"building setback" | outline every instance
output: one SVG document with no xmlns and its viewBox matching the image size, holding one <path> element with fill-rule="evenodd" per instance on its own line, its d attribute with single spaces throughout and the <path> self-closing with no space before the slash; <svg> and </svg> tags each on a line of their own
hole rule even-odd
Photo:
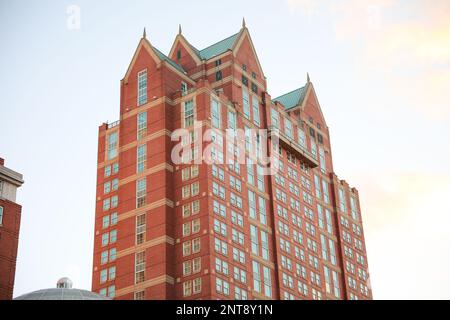
<svg viewBox="0 0 450 320">
<path fill-rule="evenodd" d="M 16 203 L 16 190 L 24 183 L 22 175 L 4 166 L 4 159 L 0 158 L 0 300 L 11 300 L 13 296 L 13 292 L 15 275 L 21 216 L 21 205 Z"/>
<path fill-rule="evenodd" d="M 185 39 L 180 28 L 168 57 L 154 47 L 144 33 L 121 84 L 120 121 L 99 126 L 95 227 L 92 290 L 115 299 L 372 299 L 358 192 L 336 176 L 333 166 L 329 132 L 309 75 L 305 86 L 274 99 L 266 90 L 267 83 L 248 30 L 244 24 L 239 32 L 202 50 L 197 49 Z M 278 147 L 280 171 L 275 175 L 262 175 L 263 165 L 256 161 L 239 164 L 177 164 L 172 161 L 171 152 L 178 141 L 171 141 L 171 133 L 180 128 L 192 131 L 194 122 L 200 122 L 203 130 L 214 128 L 214 140 L 225 145 L 223 150 L 216 149 L 215 156 L 220 159 L 227 148 L 235 151 L 236 146 L 225 143 L 220 129 L 267 129 L 270 133 L 280 130 Z M 275 142 L 271 137 L 267 142 L 270 148 Z M 201 151 L 192 147 L 193 154 Z M 192 133 L 192 140 L 200 138 Z"/>
</svg>

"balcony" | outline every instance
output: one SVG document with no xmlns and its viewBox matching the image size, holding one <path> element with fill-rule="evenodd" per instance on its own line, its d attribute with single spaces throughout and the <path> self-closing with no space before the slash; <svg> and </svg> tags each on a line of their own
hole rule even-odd
<svg viewBox="0 0 450 320">
<path fill-rule="evenodd" d="M 295 155 L 302 161 L 306 163 L 309 167 L 314 168 L 319 166 L 319 162 L 309 151 L 293 140 L 286 135 L 275 126 L 269 126 L 269 137 L 276 134 L 275 132 L 278 131 L 278 135 L 280 143 L 283 147 L 291 153 Z"/>
<path fill-rule="evenodd" d="M 111 123 L 107 123 L 107 129 L 110 129 L 115 127 L 119 125 L 120 124 L 120 120 L 118 120 Z"/>
</svg>

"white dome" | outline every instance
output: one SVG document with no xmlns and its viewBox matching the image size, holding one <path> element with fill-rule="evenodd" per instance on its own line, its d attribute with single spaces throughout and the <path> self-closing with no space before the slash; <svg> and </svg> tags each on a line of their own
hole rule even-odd
<svg viewBox="0 0 450 320">
<path fill-rule="evenodd" d="M 69 278 L 65 277 L 63 277 L 57 281 L 57 286 L 55 287 L 60 288 L 71 289 L 73 285 L 73 283 Z"/>
</svg>

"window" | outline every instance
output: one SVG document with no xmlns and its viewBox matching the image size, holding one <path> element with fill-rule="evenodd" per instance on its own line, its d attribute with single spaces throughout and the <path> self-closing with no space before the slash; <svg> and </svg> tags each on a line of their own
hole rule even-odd
<svg viewBox="0 0 450 320">
<path fill-rule="evenodd" d="M 327 244 L 325 236 L 322 233 L 320 236 L 321 242 L 322 258 L 322 259 L 327 260 L 328 260 L 328 255 Z"/>
<path fill-rule="evenodd" d="M 214 99 L 211 99 L 211 116 L 212 126 L 216 128 L 221 128 L 220 106 L 219 102 Z"/>
<path fill-rule="evenodd" d="M 258 93 L 258 88 L 256 84 L 252 82 L 251 85 L 251 89 L 254 93 Z"/>
<path fill-rule="evenodd" d="M 218 81 L 222 79 L 222 71 L 220 70 L 216 72 L 215 75 L 216 81 Z"/>
<path fill-rule="evenodd" d="M 118 153 L 118 147 L 117 149 L 118 143 L 118 136 L 117 131 L 113 132 L 108 136 L 108 160 L 110 160 L 116 157 Z"/>
<path fill-rule="evenodd" d="M 198 233 L 200 230 L 200 220 L 198 219 L 196 219 L 192 221 L 192 233 Z"/>
<path fill-rule="evenodd" d="M 112 196 L 111 199 L 111 208 L 116 208 L 118 205 L 118 196 L 116 195 L 114 196 Z"/>
<path fill-rule="evenodd" d="M 185 82 L 181 82 L 181 92 L 182 96 L 186 95 L 188 91 L 188 88 L 186 83 Z"/>
<path fill-rule="evenodd" d="M 142 214 L 136 217 L 136 243 L 137 245 L 141 244 L 145 241 L 146 221 L 146 214 Z"/>
<path fill-rule="evenodd" d="M 116 178 L 112 180 L 112 191 L 116 191 L 118 188 L 119 182 L 120 181 Z"/>
<path fill-rule="evenodd" d="M 223 274 L 228 276 L 229 272 L 229 266 L 227 262 L 222 260 L 218 258 L 216 258 L 215 263 L 215 268 L 216 272 Z"/>
<path fill-rule="evenodd" d="M 217 219 L 214 219 L 214 231 L 219 234 L 225 237 L 227 236 L 227 231 L 226 224 L 222 222 Z"/>
<path fill-rule="evenodd" d="M 184 102 L 184 128 L 192 126 L 194 123 L 195 118 L 194 113 L 194 107 L 193 100 L 189 100 Z"/>
<path fill-rule="evenodd" d="M 331 234 L 333 234 L 333 227 L 332 223 L 331 214 L 329 210 L 327 209 L 325 209 L 326 220 L 327 228 L 327 232 Z"/>
<path fill-rule="evenodd" d="M 112 168 L 112 174 L 114 174 L 118 173 L 119 168 L 119 164 L 116 162 L 117 163 L 113 163 Z"/>
<path fill-rule="evenodd" d="M 111 214 L 111 216 L 110 220 L 111 226 L 116 225 L 118 220 L 118 217 L 117 212 L 115 212 Z"/>
<path fill-rule="evenodd" d="M 250 110 L 249 99 L 249 95 L 247 89 L 243 87 L 242 89 L 243 103 L 243 109 L 244 115 L 246 119 L 250 119 Z"/>
<path fill-rule="evenodd" d="M 177 50 L 177 55 L 176 53 L 177 60 L 180 60 L 181 58 L 181 50 Z"/>
<path fill-rule="evenodd" d="M 251 245 L 251 252 L 256 255 L 259 255 L 259 251 L 258 232 L 258 228 L 252 225 L 250 227 Z"/>
<path fill-rule="evenodd" d="M 247 172 L 247 182 L 252 185 L 254 185 L 254 170 L 253 161 L 249 158 L 248 157 L 246 162 Z"/>
<path fill-rule="evenodd" d="M 107 216 L 104 216 L 103 219 L 102 227 L 105 228 L 109 227 L 110 220 L 108 219 L 110 218 L 108 214 Z M 1 220 L 0 221 L 0 226 L 1 224 Z M 1 215 L 0 217 L 1 218 Z"/>
<path fill-rule="evenodd" d="M 326 172 L 326 168 L 325 153 L 323 147 L 319 147 L 319 153 L 320 167 L 322 172 L 324 173 Z"/>
<path fill-rule="evenodd" d="M 328 185 L 326 181 L 324 180 L 322 180 L 322 186 L 324 198 L 324 200 L 326 204 L 329 204 L 329 200 Z"/>
<path fill-rule="evenodd" d="M 215 66 L 217 67 L 221 65 L 221 59 L 219 59 L 215 61 Z"/>
<path fill-rule="evenodd" d="M 107 251 L 103 251 L 101 254 L 101 264 L 106 264 L 108 261 L 108 251 L 106 250 Z"/>
<path fill-rule="evenodd" d="M 243 86 L 248 87 L 248 78 L 246 76 L 242 75 L 242 82 Z"/>
<path fill-rule="evenodd" d="M 192 261 L 192 265 L 193 273 L 197 273 L 200 272 L 201 268 L 201 258 L 196 258 Z"/>
<path fill-rule="evenodd" d="M 319 176 L 315 175 L 314 176 L 315 189 L 316 197 L 320 199 L 321 199 L 321 188 Z"/>
<path fill-rule="evenodd" d="M 104 246 L 108 245 L 109 241 L 109 234 L 108 232 L 103 234 L 102 235 L 102 246 Z"/>
<path fill-rule="evenodd" d="M 237 267 L 234 267 L 234 271 L 233 276 L 234 280 L 235 280 L 242 283 L 246 283 L 247 281 L 246 271 L 241 269 Z"/>
<path fill-rule="evenodd" d="M 333 265 L 336 265 L 336 260 L 335 245 L 333 240 L 329 239 L 330 256 L 330 259 Z"/>
<path fill-rule="evenodd" d="M 356 200 L 354 197 L 350 197 L 350 201 L 351 213 L 353 219 L 357 221 L 358 219 L 358 214 Z"/>
<path fill-rule="evenodd" d="M 191 196 L 195 196 L 199 194 L 199 183 L 198 181 L 192 184 L 191 185 Z"/>
<path fill-rule="evenodd" d="M 248 194 L 249 210 L 249 214 L 250 218 L 255 219 L 256 219 L 256 197 L 254 192 L 250 190 L 248 190 Z"/>
<path fill-rule="evenodd" d="M 311 152 L 315 159 L 317 159 L 317 146 L 313 138 L 311 137 L 310 141 L 311 145 Z"/>
<path fill-rule="evenodd" d="M 264 284 L 264 293 L 267 297 L 271 298 L 272 296 L 271 277 L 270 274 L 270 270 L 268 267 L 264 266 L 263 266 Z"/>
<path fill-rule="evenodd" d="M 258 262 L 254 261 L 252 261 L 253 279 L 253 287 L 255 291 L 260 293 L 261 291 L 261 280 L 260 265 Z"/>
<path fill-rule="evenodd" d="M 231 129 L 236 130 L 237 126 L 236 112 L 228 111 L 228 128 Z"/>
<path fill-rule="evenodd" d="M 104 183 L 104 194 L 106 194 L 110 192 L 111 190 L 111 182 L 107 181 L 109 182 Z"/>
<path fill-rule="evenodd" d="M 264 183 L 264 174 L 263 176 L 264 171 L 262 167 L 259 165 L 256 166 L 257 178 L 257 183 L 258 189 L 262 192 L 266 191 L 265 190 Z"/>
<path fill-rule="evenodd" d="M 261 248 L 263 260 L 264 259 L 268 261 L 269 259 L 269 238 L 267 232 L 266 232 L 262 230 L 260 232 L 261 240 L 261 244 L 262 244 Z"/>
<path fill-rule="evenodd" d="M 110 281 L 115 279 L 116 275 L 116 267 L 114 266 L 110 268 L 109 269 L 109 279 Z"/>
<path fill-rule="evenodd" d="M 108 270 L 106 269 L 102 270 L 101 269 L 100 276 L 100 282 L 101 284 L 106 282 L 107 280 L 107 274 Z"/>
<path fill-rule="evenodd" d="M 111 250 L 110 248 L 109 255 L 109 261 L 111 262 L 116 260 L 116 255 L 117 251 L 116 248 L 112 248 Z"/>
<path fill-rule="evenodd" d="M 147 70 L 143 70 L 138 73 L 138 106 L 140 106 L 146 103 L 147 103 Z"/>
<path fill-rule="evenodd" d="M 201 292 L 201 288 L 202 284 L 201 280 L 202 280 L 201 278 L 197 278 L 193 280 L 193 293 L 196 294 Z"/>
<path fill-rule="evenodd" d="M 183 283 L 183 294 L 184 296 L 188 296 L 192 294 L 192 282 L 190 281 L 188 281 Z"/>
<path fill-rule="evenodd" d="M 288 119 L 284 119 L 284 131 L 287 136 L 291 139 L 293 139 L 292 122 L 289 120 Z"/>
<path fill-rule="evenodd" d="M 109 177 L 111 174 L 111 166 L 109 165 L 107 166 L 105 166 L 104 171 L 104 177 Z"/>
<path fill-rule="evenodd" d="M 300 145 L 302 147 L 306 149 L 306 140 L 304 131 L 302 129 L 298 128 L 297 130 L 298 136 L 298 142 Z"/>
<path fill-rule="evenodd" d="M 248 296 L 247 291 L 236 286 L 235 287 L 235 300 L 247 300 Z"/>
<path fill-rule="evenodd" d="M 253 121 L 255 125 L 259 126 L 260 124 L 260 115 L 259 102 L 257 97 L 256 96 L 252 96 L 252 100 L 253 116 Z"/>
<path fill-rule="evenodd" d="M 332 271 L 333 280 L 334 290 L 334 295 L 338 298 L 340 298 L 340 288 L 338 276 L 336 271 Z"/>
<path fill-rule="evenodd" d="M 143 207 L 146 203 L 146 179 L 145 177 L 136 181 L 136 207 L 138 208 Z"/>
<path fill-rule="evenodd" d="M 199 200 L 196 200 L 192 202 L 192 214 L 196 214 L 199 213 L 200 209 L 200 204 Z"/>
<path fill-rule="evenodd" d="M 330 271 L 328 267 L 326 266 L 324 266 L 324 271 L 325 283 L 326 291 L 329 295 L 331 292 L 331 282 Z"/>
<path fill-rule="evenodd" d="M 143 172 L 145 168 L 146 158 L 146 144 L 144 144 L 137 147 L 137 173 L 139 173 Z"/>
<path fill-rule="evenodd" d="M 186 256 L 191 254 L 191 242 L 189 241 L 187 241 L 183 243 L 183 256 Z"/>
<path fill-rule="evenodd" d="M 185 276 L 190 275 L 192 270 L 192 266 L 191 261 L 187 261 L 183 262 L 183 276 Z"/>
<path fill-rule="evenodd" d="M 134 295 L 134 300 L 145 300 L 145 291 L 138 291 L 140 292 L 135 292 Z"/>
<path fill-rule="evenodd" d="M 145 279 L 145 266 L 146 262 L 145 255 L 145 251 L 143 251 L 135 254 L 135 283 L 137 284 L 143 282 Z"/>
<path fill-rule="evenodd" d="M 339 199 L 340 209 L 342 212 L 346 212 L 345 196 L 345 192 L 344 192 L 343 188 L 339 188 Z"/>
<path fill-rule="evenodd" d="M 146 134 L 147 128 L 147 112 L 142 112 L 137 115 L 137 140 L 141 140 Z"/>
<path fill-rule="evenodd" d="M 110 298 L 114 298 L 115 296 L 115 286 L 113 285 L 111 286 L 109 286 L 108 291 L 108 295 Z"/>
<path fill-rule="evenodd" d="M 110 198 L 106 199 L 104 199 L 103 202 L 103 211 L 106 211 L 110 209 Z"/>
<path fill-rule="evenodd" d="M 226 281 L 219 278 L 216 278 L 216 292 L 220 294 L 222 294 L 228 296 L 229 294 L 229 283 Z"/>
<path fill-rule="evenodd" d="M 267 217 L 266 210 L 265 200 L 263 197 L 259 196 L 258 198 L 259 208 L 259 214 L 260 222 L 264 225 L 266 225 L 267 221 Z"/>
<path fill-rule="evenodd" d="M 277 128 L 279 128 L 279 114 L 277 110 L 273 109 L 271 109 L 271 125 Z"/>
<path fill-rule="evenodd" d="M 117 230 L 112 230 L 110 233 L 110 242 L 111 244 L 116 242 L 117 240 Z"/>
</svg>

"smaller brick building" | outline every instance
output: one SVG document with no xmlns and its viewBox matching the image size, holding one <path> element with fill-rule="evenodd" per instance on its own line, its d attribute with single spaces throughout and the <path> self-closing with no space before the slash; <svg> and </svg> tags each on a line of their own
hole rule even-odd
<svg viewBox="0 0 450 320">
<path fill-rule="evenodd" d="M 16 172 L 4 166 L 4 159 L 0 158 L 0 300 L 8 300 L 12 299 L 13 293 L 17 254 L 20 225 L 21 212 L 22 206 L 16 203 L 16 194 L 17 188 L 23 184 L 22 174 Z"/>
</svg>

